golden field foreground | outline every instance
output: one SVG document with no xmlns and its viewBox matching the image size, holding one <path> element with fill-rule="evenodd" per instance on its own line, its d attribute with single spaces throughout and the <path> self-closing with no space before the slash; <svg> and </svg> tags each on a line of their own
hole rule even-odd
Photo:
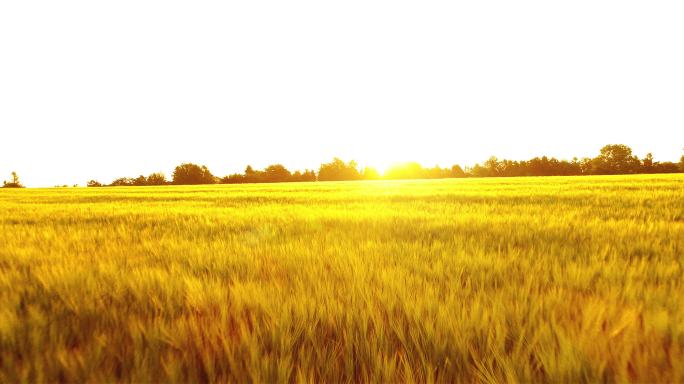
<svg viewBox="0 0 684 384">
<path fill-rule="evenodd" d="M 684 175 L 518 178 L 176 187 L 0 190 L 0 382 L 223 381 L 283 382 L 288 381 L 483 381 L 597 381 L 684 382 Z"/>
</svg>

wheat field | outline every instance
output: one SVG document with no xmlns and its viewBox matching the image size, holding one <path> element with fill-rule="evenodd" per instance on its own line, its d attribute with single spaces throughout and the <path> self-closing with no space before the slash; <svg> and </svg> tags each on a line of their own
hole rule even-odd
<svg viewBox="0 0 684 384">
<path fill-rule="evenodd" d="M 235 185 L 227 186 L 0 190 L 0 382 L 515 382 L 684 382 L 684 175 L 628 176 L 519 178 Z"/>
</svg>

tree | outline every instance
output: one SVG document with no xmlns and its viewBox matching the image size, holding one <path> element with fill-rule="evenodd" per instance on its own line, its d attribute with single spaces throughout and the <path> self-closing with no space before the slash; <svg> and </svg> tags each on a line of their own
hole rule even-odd
<svg viewBox="0 0 684 384">
<path fill-rule="evenodd" d="M 654 165 L 653 156 L 651 153 L 647 153 L 647 155 L 642 160 L 642 164 L 643 172 L 648 173 L 652 173 L 653 171 Z"/>
<path fill-rule="evenodd" d="M 638 158 L 632 154 L 632 149 L 626 145 L 620 144 L 605 145 L 600 151 L 600 155 L 594 159 L 593 173 L 598 174 L 626 174 L 635 173 L 639 170 L 640 162 Z"/>
<path fill-rule="evenodd" d="M 241 178 L 240 183 L 254 183 L 261 182 L 261 173 L 254 170 L 251 165 L 247 165 L 247 166 L 244 172 L 244 175 L 239 175 Z M 235 178 L 233 179 L 236 181 L 239 179 Z M 237 174 L 233 176 L 238 176 L 238 174 Z"/>
<path fill-rule="evenodd" d="M 317 180 L 316 172 L 313 170 L 305 169 L 301 176 L 301 180 L 299 181 L 308 182 L 313 182 Z"/>
<path fill-rule="evenodd" d="M 17 173 L 13 171 L 12 173 L 11 171 L 11 181 L 7 182 L 8 181 L 3 181 L 3 188 L 24 188 L 24 187 L 21 183 Z"/>
<path fill-rule="evenodd" d="M 175 168 L 173 175 L 173 184 L 180 185 L 188 185 L 211 184 L 216 182 L 215 178 L 206 166 L 201 166 L 190 163 L 183 163 Z"/>
<path fill-rule="evenodd" d="M 309 182 L 316 181 L 316 175 L 314 171 L 306 169 L 302 172 L 298 170 L 293 173 L 289 181 L 296 182 Z"/>
<path fill-rule="evenodd" d="M 126 177 L 121 177 L 123 178 L 118 178 L 113 181 L 110 185 L 111 186 L 132 186 L 134 183 L 134 179 Z"/>
<path fill-rule="evenodd" d="M 102 187 L 103 185 L 103 184 L 96 180 L 91 180 L 86 183 L 87 187 Z"/>
<path fill-rule="evenodd" d="M 483 163 L 483 165 L 477 164 L 474 165 L 471 170 L 472 175 L 476 177 L 493 177 L 498 175 L 500 167 L 499 161 L 495 156 L 491 156 L 488 160 Z"/>
<path fill-rule="evenodd" d="M 573 160 L 569 163 L 568 164 L 569 175 L 582 175 L 581 162 L 577 157 L 573 157 Z"/>
<path fill-rule="evenodd" d="M 167 183 L 166 177 L 163 173 L 159 172 L 155 173 L 153 173 L 148 176 L 146 181 L 148 181 L 146 185 L 157 186 L 162 185 L 166 185 Z"/>
<path fill-rule="evenodd" d="M 147 185 L 147 179 L 145 176 L 141 175 L 134 179 L 132 185 L 137 186 L 143 186 Z"/>
<path fill-rule="evenodd" d="M 323 181 L 357 180 L 361 179 L 361 175 L 358 169 L 357 163 L 353 160 L 347 163 L 338 158 L 334 158 L 332 162 L 321 165 L 319 169 L 318 180 Z"/>
<path fill-rule="evenodd" d="M 283 165 L 279 164 L 269 165 L 264 171 L 263 174 L 263 182 L 284 182 L 289 181 L 292 175 L 291 175 L 290 171 L 286 169 Z"/>
<path fill-rule="evenodd" d="M 233 174 L 221 178 L 219 183 L 228 184 L 257 183 L 290 182 L 303 182 L 316 181 L 316 175 L 315 171 L 306 169 L 304 172 L 296 171 L 292 173 L 281 164 L 274 164 L 267 167 L 265 170 L 261 171 L 254 170 L 251 166 L 247 166 L 244 174 Z"/>
<path fill-rule="evenodd" d="M 654 164 L 652 173 L 677 173 L 680 171 L 677 163 L 669 162 L 656 162 Z"/>
<path fill-rule="evenodd" d="M 489 176 L 498 176 L 500 173 L 501 167 L 497 157 L 495 156 L 491 156 L 488 160 L 484 162 L 483 167 L 488 170 Z"/>
<path fill-rule="evenodd" d="M 488 170 L 488 169 L 484 167 L 479 164 L 475 164 L 474 166 L 469 169 L 469 172 L 472 176 L 477 177 L 490 177 L 491 175 Z"/>
<path fill-rule="evenodd" d="M 462 167 L 458 165 L 453 165 L 450 171 L 450 177 L 455 178 L 461 178 L 466 177 L 466 174 Z"/>
<path fill-rule="evenodd" d="M 237 184 L 246 183 L 245 178 L 245 176 L 241 174 L 231 174 L 220 179 L 220 183 L 225 184 Z"/>
</svg>

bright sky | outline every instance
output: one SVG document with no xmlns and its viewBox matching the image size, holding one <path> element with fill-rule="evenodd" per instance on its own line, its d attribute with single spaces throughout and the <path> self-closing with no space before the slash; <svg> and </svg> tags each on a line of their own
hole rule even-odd
<svg viewBox="0 0 684 384">
<path fill-rule="evenodd" d="M 16 170 L 28 186 L 84 183 L 91 178 L 109 183 L 113 178 L 162 171 L 169 176 L 174 166 L 184 161 L 206 164 L 217 176 L 242 171 L 248 163 L 258 169 L 278 161 L 291 169 L 314 168 L 336 156 L 383 168 L 394 162 L 413 160 L 426 165 L 470 165 L 494 154 L 500 158 L 526 159 L 545 154 L 562 158 L 594 156 L 605 143 L 629 144 L 640 157 L 651 150 L 657 160 L 679 161 L 684 143 L 684 1 L 579 0 L 571 1 L 355 1 L 157 1 L 135 0 L 99 1 L 0 1 L 0 179 L 8 179 L 10 171 Z"/>
</svg>

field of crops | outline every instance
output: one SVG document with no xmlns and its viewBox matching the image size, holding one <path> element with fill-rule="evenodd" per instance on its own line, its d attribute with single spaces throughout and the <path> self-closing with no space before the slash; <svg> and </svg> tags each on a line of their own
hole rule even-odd
<svg viewBox="0 0 684 384">
<path fill-rule="evenodd" d="M 0 382 L 81 381 L 328 381 L 635 381 L 684 382 L 684 175 L 518 178 L 178 187 L 149 187 L 0 190 Z"/>
</svg>

